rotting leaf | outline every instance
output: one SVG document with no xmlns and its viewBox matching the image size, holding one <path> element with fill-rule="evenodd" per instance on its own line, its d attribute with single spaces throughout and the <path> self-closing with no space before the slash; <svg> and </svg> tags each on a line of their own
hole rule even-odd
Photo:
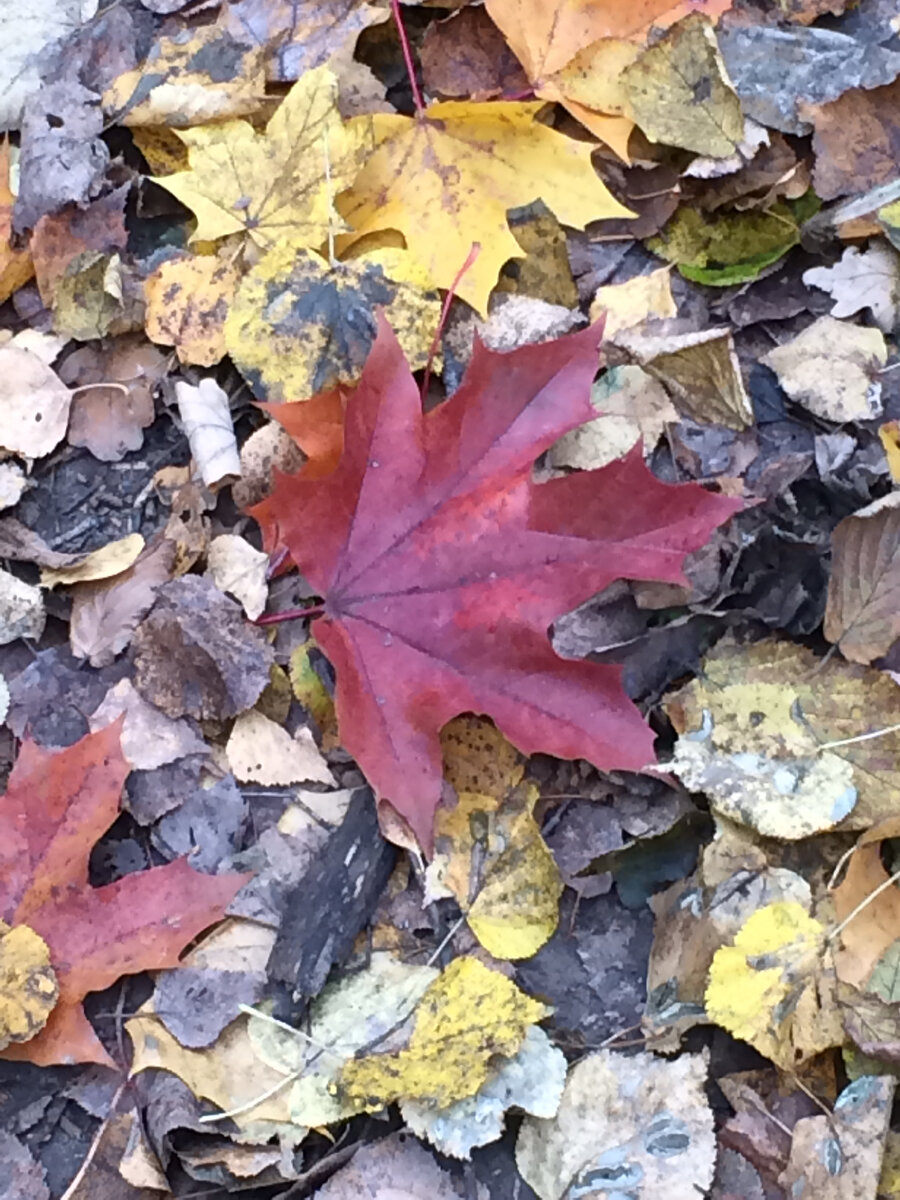
<svg viewBox="0 0 900 1200">
<path fill-rule="evenodd" d="M 174 346 L 179 362 L 207 367 L 216 365 L 226 354 L 224 327 L 239 279 L 239 269 L 233 257 L 184 254 L 164 261 L 145 280 L 144 289 L 147 308 L 145 322 L 147 334 L 154 342 Z"/>
<path fill-rule="evenodd" d="M 321 391 L 357 382 L 376 335 L 375 310 L 384 311 L 413 370 L 425 366 L 440 315 L 441 300 L 424 269 L 403 250 L 383 249 L 330 267 L 317 253 L 284 244 L 272 250 L 243 278 L 225 324 L 226 347 L 257 396 L 275 402 L 304 400 Z"/>
<path fill-rule="evenodd" d="M 51 964 L 49 948 L 40 936 L 26 925 L 11 927 L 0 920 L 0 1051 L 11 1043 L 24 1043 L 37 1035 L 45 1025 L 59 997 L 59 985 Z"/>
</svg>

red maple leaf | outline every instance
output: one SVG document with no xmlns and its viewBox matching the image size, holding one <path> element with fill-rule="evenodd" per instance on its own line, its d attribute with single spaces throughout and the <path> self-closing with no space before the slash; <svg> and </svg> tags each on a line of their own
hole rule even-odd
<svg viewBox="0 0 900 1200">
<path fill-rule="evenodd" d="M 386 798 L 407 819 L 423 846 L 430 847 L 432 819 L 441 789 L 440 728 L 465 711 L 488 714 L 522 752 L 586 758 L 602 769 L 640 769 L 652 760 L 653 733 L 622 690 L 619 668 L 558 658 L 547 639 L 551 622 L 620 577 L 683 582 L 682 559 L 742 505 L 693 485 L 664 486 L 646 468 L 639 448 L 606 467 L 537 485 L 532 482 L 533 461 L 567 431 L 596 416 L 589 390 L 598 365 L 599 328 L 499 355 L 477 343 L 465 380 L 451 399 L 423 416 L 418 389 L 390 327 L 381 319 L 378 337 L 346 409 L 344 450 L 336 470 L 322 479 L 278 475 L 273 495 L 254 514 L 264 522 L 277 521 L 276 536 L 323 600 L 324 615 L 315 623 L 316 640 L 337 670 L 336 704 L 341 736 L 380 798 Z"/>
<path fill-rule="evenodd" d="M 59 985 L 59 999 L 45 1027 L 30 1041 L 4 1049 L 0 1057 L 45 1065 L 91 1061 L 115 1067 L 87 1020 L 81 1002 L 89 991 L 104 989 L 124 974 L 178 965 L 180 951 L 205 928 L 222 919 L 228 904 L 249 876 L 235 874 L 211 876 L 194 871 L 184 859 L 124 877 L 109 885 L 92 889 L 87 875 L 91 847 L 118 817 L 121 790 L 130 769 L 120 748 L 121 720 L 63 750 L 50 752 L 29 741 L 23 743 L 0 805 L 0 917 L 10 925 L 28 925 L 46 941 Z"/>
</svg>

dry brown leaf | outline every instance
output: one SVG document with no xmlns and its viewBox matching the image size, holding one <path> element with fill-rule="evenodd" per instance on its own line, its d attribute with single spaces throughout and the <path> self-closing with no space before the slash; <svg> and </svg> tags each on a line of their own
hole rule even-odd
<svg viewBox="0 0 900 1200">
<path fill-rule="evenodd" d="M 86 658 L 94 668 L 108 665 L 129 643 L 136 627 L 152 606 L 158 588 L 170 577 L 176 553 L 175 545 L 164 537 L 150 543 L 128 570 L 114 579 L 76 585 L 73 589 L 73 606 L 70 624 L 70 646 L 75 657 Z"/>
<path fill-rule="evenodd" d="M 869 663 L 887 652 L 900 633 L 900 493 L 895 492 L 876 501 L 841 521 L 832 533 L 832 564 L 824 626 L 825 637 L 833 643 L 837 643 L 844 657 L 858 663 Z"/>
<path fill-rule="evenodd" d="M 236 721 L 226 747 L 227 758 L 235 777 L 241 782 L 252 782 L 267 786 L 287 786 L 291 784 L 317 782 L 334 786 L 335 781 L 308 728 L 301 726 L 293 738 L 286 730 L 257 711 L 249 711 L 240 715 Z"/>
<path fill-rule="evenodd" d="M 69 445 L 87 448 L 98 461 L 117 462 L 122 460 L 128 452 L 140 449 L 143 444 L 143 430 L 152 423 L 155 415 L 152 396 L 143 389 L 130 390 L 125 384 L 117 383 L 90 386 L 74 395 L 71 408 L 68 435 Z"/>
<path fill-rule="evenodd" d="M 835 962 L 839 979 L 856 987 L 864 987 L 876 964 L 888 948 L 897 940 L 900 927 L 900 892 L 895 885 L 874 894 L 890 877 L 882 861 L 882 846 L 884 841 L 900 836 L 900 819 L 891 815 L 861 835 L 854 853 L 849 859 L 843 880 L 834 891 L 835 912 L 839 922 L 847 921 L 840 935 L 840 949 L 836 955 Z"/>
</svg>

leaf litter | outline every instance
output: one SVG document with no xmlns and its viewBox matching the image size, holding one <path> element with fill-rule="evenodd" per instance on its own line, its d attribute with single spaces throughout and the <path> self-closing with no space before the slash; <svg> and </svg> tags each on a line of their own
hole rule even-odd
<svg viewBox="0 0 900 1200">
<path fill-rule="evenodd" d="M 1 399 L 0 661 L 4 912 L 0 912 L 0 1171 L 18 1199 L 187 1193 L 210 1184 L 224 1195 L 632 1196 L 894 1196 L 900 1135 L 890 1113 L 900 1042 L 896 845 L 898 796 L 897 439 L 897 96 L 900 62 L 888 5 L 800 0 L 769 10 L 702 4 L 492 0 L 447 11 L 410 3 L 143 3 L 136 7 L 58 4 L 0 16 L 0 304 Z"/>
</svg>

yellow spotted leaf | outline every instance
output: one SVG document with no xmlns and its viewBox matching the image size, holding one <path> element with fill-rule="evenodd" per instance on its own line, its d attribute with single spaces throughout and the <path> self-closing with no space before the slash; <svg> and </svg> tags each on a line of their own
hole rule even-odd
<svg viewBox="0 0 900 1200">
<path fill-rule="evenodd" d="M 522 253 L 507 223 L 506 210 L 541 198 L 563 224 L 582 229 L 588 222 L 632 215 L 610 193 L 592 168 L 590 144 L 577 142 L 536 121 L 539 102 L 501 102 L 485 103 L 448 101 L 432 105 L 418 118 L 377 113 L 372 119 L 377 146 L 351 188 L 337 203 L 341 213 L 359 235 L 392 228 L 401 232 L 412 255 L 426 267 L 432 285 L 449 288 L 476 242 L 481 252 L 457 286 L 457 294 L 482 313 L 503 262 Z"/>
<path fill-rule="evenodd" d="M 808 914 L 802 905 L 793 901 L 780 901 L 757 910 L 742 927 L 731 946 L 720 947 L 712 960 L 705 999 L 707 1016 L 735 1036 L 752 1044 L 757 1050 L 785 1070 L 793 1070 L 805 1060 L 845 1040 L 834 996 L 834 974 L 824 926 Z"/>
<path fill-rule="evenodd" d="M 51 965 L 49 948 L 42 938 L 26 925 L 11 927 L 0 920 L 0 1050 L 12 1043 L 28 1042 L 43 1028 L 58 999 L 59 991 L 58 981 Z"/>
<path fill-rule="evenodd" d="M 499 799 L 510 788 L 520 783 L 524 774 L 523 757 L 488 718 L 471 715 L 464 715 L 453 719 L 441 731 L 441 746 L 445 778 L 457 792 L 478 792 Z"/>
<path fill-rule="evenodd" d="M 243 232 L 263 250 L 281 241 L 298 246 L 320 247 L 341 224 L 334 214 L 333 195 L 349 185 L 369 147 L 368 119 L 357 118 L 350 129 L 343 124 L 336 106 L 337 82 L 326 66 L 302 75 L 278 108 L 262 134 L 242 119 L 182 130 L 178 134 L 189 150 L 190 170 L 159 177 L 155 180 L 194 212 L 198 223 L 191 240 L 212 240 Z"/>
<path fill-rule="evenodd" d="M 644 275 L 636 276 L 624 283 L 601 286 L 596 292 L 590 311 L 591 321 L 596 320 L 605 314 L 604 336 L 608 339 L 651 318 L 669 318 L 677 316 L 677 308 L 671 290 L 671 269 L 664 267 Z"/>
<path fill-rule="evenodd" d="M 426 290 L 427 276 L 404 250 L 384 249 L 330 267 L 318 254 L 285 243 L 270 250 L 242 280 L 224 325 L 227 350 L 257 396 L 273 402 L 306 400 L 317 393 L 357 382 L 376 335 L 375 310 L 384 311 L 413 370 L 424 367 L 440 318 L 441 302 L 436 289 Z"/>
<path fill-rule="evenodd" d="M 399 1099 L 422 1099 L 440 1109 L 476 1093 L 495 1068 L 497 1058 L 510 1058 L 518 1052 L 529 1026 L 548 1015 L 549 1009 L 519 990 L 513 982 L 470 956 L 455 959 L 423 995 L 415 1011 L 413 1029 L 406 1047 L 392 1053 L 372 1054 L 349 1061 L 340 1073 L 337 1094 L 348 1103 L 354 1101 L 367 1111 L 375 1111 Z"/>
<path fill-rule="evenodd" d="M 180 362 L 198 366 L 213 366 L 226 355 L 224 325 L 239 279 L 239 270 L 233 257 L 181 254 L 160 264 L 145 281 L 144 290 L 146 305 L 145 327 L 148 336 L 153 342 L 174 346 Z"/>
</svg>

